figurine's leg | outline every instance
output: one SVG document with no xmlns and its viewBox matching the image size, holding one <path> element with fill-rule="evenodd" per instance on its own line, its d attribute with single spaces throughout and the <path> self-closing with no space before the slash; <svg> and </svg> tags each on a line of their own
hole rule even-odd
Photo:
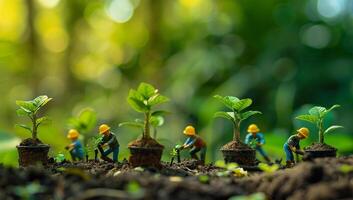
<svg viewBox="0 0 353 200">
<path fill-rule="evenodd" d="M 76 157 L 73 151 L 69 151 L 70 153 L 70 155 L 73 161 L 76 161 Z"/>
<path fill-rule="evenodd" d="M 196 159 L 198 160 L 198 156 L 195 154 L 201 150 L 201 148 L 199 148 L 193 147 L 190 151 L 191 158 Z"/>
<path fill-rule="evenodd" d="M 205 162 L 205 160 L 207 148 L 206 147 L 202 147 L 204 148 L 201 148 L 200 155 L 201 160 L 204 164 Z"/>
<path fill-rule="evenodd" d="M 113 153 L 113 161 L 116 162 L 118 161 L 119 150 L 119 146 L 118 146 L 114 148 Z"/>
<path fill-rule="evenodd" d="M 266 162 L 270 163 L 271 161 L 271 160 L 267 155 L 265 151 L 264 151 L 262 147 L 258 147 L 256 148 L 257 150 L 260 154 L 261 155 L 263 156 L 266 161 Z"/>
<path fill-rule="evenodd" d="M 95 154 L 95 159 L 94 157 L 95 161 L 98 161 L 98 149 L 96 149 L 94 150 Z"/>
</svg>

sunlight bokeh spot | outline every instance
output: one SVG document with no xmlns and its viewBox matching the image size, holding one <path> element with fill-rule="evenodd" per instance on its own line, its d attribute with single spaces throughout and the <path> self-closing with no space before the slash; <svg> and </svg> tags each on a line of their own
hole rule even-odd
<svg viewBox="0 0 353 200">
<path fill-rule="evenodd" d="M 344 12 L 346 4 L 346 0 L 318 0 L 317 4 L 317 8 L 320 15 L 327 18 L 334 18 L 340 15 Z"/>
<path fill-rule="evenodd" d="M 134 8 L 133 4 L 128 0 L 113 0 L 111 1 L 110 1 L 106 9 L 106 11 L 108 15 L 113 20 L 116 22 L 120 23 L 124 23 L 128 21 L 129 21 L 133 14 Z"/>
</svg>

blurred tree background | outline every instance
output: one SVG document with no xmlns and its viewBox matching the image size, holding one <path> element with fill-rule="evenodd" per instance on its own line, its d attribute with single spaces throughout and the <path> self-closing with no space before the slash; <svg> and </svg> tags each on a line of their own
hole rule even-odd
<svg viewBox="0 0 353 200">
<path fill-rule="evenodd" d="M 254 110 L 260 110 L 264 114 L 247 120 L 244 124 L 242 135 L 244 139 L 246 126 L 256 122 L 265 134 L 267 142 L 265 149 L 275 158 L 285 157 L 281 146 L 296 127 L 307 124 L 293 119 L 297 114 L 306 112 L 309 105 L 331 106 L 336 103 L 343 106 L 328 119 L 346 127 L 328 136 L 326 142 L 337 147 L 340 154 L 353 153 L 352 123 L 353 105 L 353 1 L 347 0 L 269 0 L 265 1 L 249 0 L 82 0 L 0 0 L 0 91 L 4 96 L 0 100 L 0 162 L 10 165 L 17 165 L 17 154 L 15 145 L 29 134 L 13 125 L 24 120 L 16 116 L 15 99 L 28 100 L 43 93 L 54 98 L 45 111 L 52 118 L 52 123 L 39 129 L 39 138 L 52 146 L 51 156 L 64 151 L 64 146 L 69 142 L 66 138 L 68 120 L 88 106 L 96 111 L 98 122 L 90 134 L 95 135 L 99 123 L 109 123 L 118 135 L 121 145 L 120 160 L 128 156 L 127 143 L 141 133 L 134 129 L 117 127 L 120 122 L 129 120 L 137 116 L 125 101 L 130 87 L 135 87 L 142 81 L 151 83 L 172 100 L 165 108 L 171 111 L 158 133 L 160 140 L 166 147 L 164 159 L 168 159 L 168 153 L 176 141 L 183 142 L 182 129 L 189 124 L 195 125 L 199 134 L 208 141 L 208 162 L 221 158 L 219 148 L 232 138 L 231 124 L 224 120 L 213 119 L 213 112 L 224 108 L 211 97 L 216 94 L 249 97 L 254 100 Z M 310 126 L 312 134 L 305 145 L 317 139 L 316 128 Z"/>
</svg>

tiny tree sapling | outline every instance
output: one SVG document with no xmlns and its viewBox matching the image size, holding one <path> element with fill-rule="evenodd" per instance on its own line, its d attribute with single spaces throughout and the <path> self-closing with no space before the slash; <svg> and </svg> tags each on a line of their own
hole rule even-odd
<svg viewBox="0 0 353 200">
<path fill-rule="evenodd" d="M 39 117 L 38 115 L 38 111 L 52 99 L 47 96 L 43 95 L 43 96 L 36 97 L 35 99 L 28 101 L 16 101 L 16 103 L 19 107 L 19 109 L 17 109 L 17 114 L 20 116 L 26 116 L 30 119 L 32 123 L 32 127 L 26 126 L 28 125 L 21 124 L 17 125 L 29 131 L 32 135 L 32 139 L 36 141 L 37 139 L 37 131 L 39 126 L 45 122 L 48 121 L 48 117 Z"/>
<path fill-rule="evenodd" d="M 233 130 L 233 140 L 237 142 L 237 143 L 241 143 L 240 134 L 240 130 L 241 122 L 252 116 L 256 114 L 261 114 L 261 112 L 257 111 L 243 111 L 247 108 L 252 104 L 252 100 L 250 98 L 242 99 L 238 99 L 237 97 L 231 96 L 225 96 L 223 97 L 219 95 L 218 95 L 213 96 L 231 110 L 229 111 L 231 112 L 223 112 L 223 111 L 215 113 L 214 117 L 219 117 L 227 119 L 231 121 L 233 125 L 234 129 Z"/>
<path fill-rule="evenodd" d="M 343 128 L 343 126 L 333 125 L 329 127 L 326 129 L 324 129 L 324 120 L 328 113 L 332 111 L 334 109 L 340 107 L 340 105 L 333 105 L 331 108 L 327 109 L 325 107 L 317 106 L 314 107 L 309 110 L 309 114 L 301 115 L 296 117 L 296 119 L 309 122 L 313 124 L 315 124 L 318 129 L 319 139 L 319 143 L 324 144 L 324 138 L 325 134 L 329 133 L 337 129 L 342 128 Z"/>
<path fill-rule="evenodd" d="M 164 111 L 154 111 L 153 108 L 166 102 L 170 100 L 168 98 L 160 94 L 158 90 L 151 85 L 146 83 L 142 83 L 138 86 L 137 90 L 131 89 L 128 96 L 127 100 L 130 106 L 136 111 L 144 114 L 144 120 L 136 120 L 135 122 L 131 122 L 121 123 L 120 126 L 125 125 L 135 126 L 139 127 L 143 127 L 142 139 L 147 139 L 151 138 L 150 133 L 150 124 L 155 125 L 164 124 L 160 122 L 158 123 L 153 123 L 156 116 L 161 116 L 161 113 L 167 113 Z"/>
</svg>

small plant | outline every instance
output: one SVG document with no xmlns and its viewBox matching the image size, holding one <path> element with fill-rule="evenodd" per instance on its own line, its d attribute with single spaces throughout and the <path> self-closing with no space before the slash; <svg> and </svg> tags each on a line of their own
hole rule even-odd
<svg viewBox="0 0 353 200">
<path fill-rule="evenodd" d="M 242 168 L 239 167 L 237 163 L 226 163 L 222 160 L 219 160 L 215 162 L 215 166 L 224 169 L 224 171 L 220 171 L 215 175 L 222 177 L 232 175 L 238 177 L 243 177 L 248 175 L 247 171 L 246 171 Z"/>
<path fill-rule="evenodd" d="M 88 140 L 86 144 L 85 152 L 87 156 L 91 154 L 94 154 L 97 150 L 98 152 L 98 146 L 102 141 L 103 137 L 102 135 L 98 135 L 96 136 L 95 136 L 89 139 Z M 95 159 L 97 159 L 96 157 Z"/>
<path fill-rule="evenodd" d="M 231 96 L 225 96 L 223 97 L 219 95 L 217 95 L 213 96 L 231 110 L 230 112 L 216 112 L 214 116 L 215 117 L 219 117 L 227 119 L 231 121 L 233 125 L 234 129 L 233 130 L 233 140 L 237 142 L 237 143 L 241 143 L 240 134 L 240 130 L 241 122 L 252 116 L 256 114 L 261 114 L 261 112 L 257 111 L 243 111 L 247 108 L 252 104 L 252 100 L 250 98 L 244 99 L 238 99 L 237 97 Z"/>
<path fill-rule="evenodd" d="M 312 108 L 309 110 L 309 114 L 303 115 L 301 115 L 295 118 L 297 119 L 309 122 L 313 124 L 315 124 L 318 129 L 319 139 L 319 143 L 323 144 L 324 142 L 324 136 L 328 133 L 340 128 L 344 128 L 342 126 L 334 125 L 331 126 L 324 130 L 324 124 L 323 124 L 325 116 L 334 109 L 340 107 L 340 105 L 333 105 L 331 108 L 327 109 L 324 107 L 316 106 Z"/>
<path fill-rule="evenodd" d="M 153 111 L 153 108 L 166 102 L 170 100 L 168 98 L 160 94 L 158 90 L 151 85 L 146 83 L 142 83 L 138 86 L 137 90 L 131 89 L 128 96 L 127 100 L 130 106 L 136 111 L 144 114 L 144 120 L 136 120 L 133 122 L 129 122 L 121 123 L 120 126 L 126 125 L 139 127 L 143 127 L 142 139 L 147 139 L 151 138 L 150 133 L 150 128 L 151 122 L 155 122 L 156 125 L 161 124 L 161 122 L 157 120 L 157 116 L 160 116 L 167 111 Z"/>
<path fill-rule="evenodd" d="M 93 109 L 89 108 L 84 108 L 86 109 L 81 110 L 77 116 L 75 117 L 70 118 L 67 123 L 69 128 L 78 130 L 81 134 L 85 134 L 84 135 L 88 133 L 96 126 L 97 122 L 97 118 L 96 113 Z"/>
<path fill-rule="evenodd" d="M 58 153 L 54 158 L 55 162 L 57 163 L 61 163 L 65 161 L 65 155 L 61 153 Z"/>
<path fill-rule="evenodd" d="M 30 119 L 32 123 L 32 127 L 27 126 L 22 124 L 18 125 L 19 126 L 31 132 L 33 140 L 37 140 L 37 131 L 39 126 L 43 123 L 49 120 L 48 119 L 47 117 L 39 117 L 38 115 L 38 111 L 45 105 L 50 101 L 53 99 L 47 96 L 43 95 L 38 97 L 33 100 L 29 101 L 16 101 L 16 104 L 20 107 L 17 111 L 18 116 L 26 116 Z"/>
<path fill-rule="evenodd" d="M 260 170 L 261 170 L 266 173 L 271 174 L 279 169 L 279 165 L 277 164 L 269 165 L 265 163 L 260 163 L 259 166 Z"/>
<path fill-rule="evenodd" d="M 207 175 L 199 175 L 198 178 L 199 182 L 204 184 L 208 184 L 210 181 L 210 177 Z"/>
</svg>

